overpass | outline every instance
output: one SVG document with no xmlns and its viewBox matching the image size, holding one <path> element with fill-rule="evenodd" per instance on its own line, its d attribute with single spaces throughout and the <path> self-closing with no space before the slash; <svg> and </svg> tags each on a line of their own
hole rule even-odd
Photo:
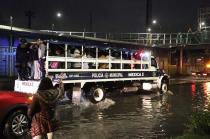
<svg viewBox="0 0 210 139">
<path fill-rule="evenodd" d="M 40 31 L 56 34 L 59 36 L 77 36 L 82 37 L 88 39 L 97 39 L 105 41 L 116 41 L 133 44 L 138 45 L 150 46 L 155 47 L 153 46 L 162 47 L 168 47 L 166 48 L 176 47 L 182 45 L 190 45 L 188 46 L 195 45 L 210 44 L 210 40 L 208 36 L 210 35 L 210 33 L 206 30 L 201 31 L 197 32 L 179 33 L 110 33 L 90 32 L 74 32 L 60 31 L 42 30 Z"/>
<path fill-rule="evenodd" d="M 14 35 L 25 36 L 29 37 L 29 33 L 32 37 L 41 37 L 45 36 L 45 38 L 55 38 L 56 36 L 62 38 L 73 38 L 83 40 L 99 42 L 103 42 L 118 43 L 136 45 L 142 46 L 161 47 L 172 48 L 170 47 L 184 46 L 189 45 L 187 46 L 196 45 L 210 44 L 210 32 L 206 29 L 200 31 L 184 33 L 131 33 L 112 33 L 90 32 L 80 32 L 62 31 L 40 30 L 34 30 L 22 28 L 6 26 L 4 25 L 0 25 L 0 33 L 4 32 L 5 33 L 13 34 Z"/>
</svg>

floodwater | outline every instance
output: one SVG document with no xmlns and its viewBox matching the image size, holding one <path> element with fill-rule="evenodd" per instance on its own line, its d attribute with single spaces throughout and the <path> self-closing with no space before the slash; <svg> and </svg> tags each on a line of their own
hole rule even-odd
<svg viewBox="0 0 210 139">
<path fill-rule="evenodd" d="M 122 139 L 155 138 L 162 139 L 174 137 L 182 135 L 185 129 L 186 124 L 190 115 L 195 111 L 204 110 L 208 109 L 210 104 L 210 82 L 197 83 L 193 83 L 175 84 L 171 85 L 170 90 L 167 94 L 161 95 L 154 93 L 147 93 L 131 95 L 124 96 L 124 95 L 109 98 L 104 101 L 99 103 L 96 105 L 91 103 L 87 101 L 82 101 L 80 105 L 73 105 L 67 104 L 59 106 L 57 114 L 59 119 L 61 120 L 61 125 L 59 130 L 55 134 L 55 139 Z"/>
</svg>

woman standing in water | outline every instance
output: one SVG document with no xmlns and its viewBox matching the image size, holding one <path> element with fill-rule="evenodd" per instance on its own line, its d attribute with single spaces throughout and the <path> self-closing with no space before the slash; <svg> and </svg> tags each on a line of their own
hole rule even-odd
<svg viewBox="0 0 210 139">
<path fill-rule="evenodd" d="M 33 139 L 41 139 L 42 137 L 47 135 L 47 137 L 48 139 L 52 139 L 53 137 L 53 133 L 56 129 L 57 128 L 55 125 L 55 113 L 56 103 L 64 94 L 64 87 L 62 82 L 60 80 L 59 85 L 58 89 L 54 87 L 52 83 L 51 79 L 47 78 L 43 78 L 40 83 L 37 93 L 34 95 L 33 100 L 28 110 L 28 117 L 32 119 L 31 126 L 31 134 Z"/>
</svg>

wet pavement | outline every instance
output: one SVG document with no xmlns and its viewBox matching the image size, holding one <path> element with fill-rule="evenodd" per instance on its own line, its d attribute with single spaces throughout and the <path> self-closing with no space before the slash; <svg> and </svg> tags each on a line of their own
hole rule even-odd
<svg viewBox="0 0 210 139">
<path fill-rule="evenodd" d="M 108 98 L 104 101 L 97 104 L 93 104 L 86 100 L 83 100 L 80 105 L 74 105 L 66 103 L 58 106 L 57 112 L 57 116 L 61 123 L 59 130 L 55 132 L 55 139 L 124 139 L 155 138 L 162 139 L 174 137 L 182 135 L 186 128 L 185 126 L 189 117 L 193 112 L 203 110 L 209 110 L 210 106 L 210 81 L 198 79 L 193 80 L 182 79 L 178 80 L 172 80 L 172 84 L 168 93 L 160 96 L 158 93 L 140 92 L 138 94 L 117 96 Z"/>
<path fill-rule="evenodd" d="M 159 95 L 155 93 L 143 94 L 116 97 L 107 99 L 105 101 L 95 105 L 92 104 L 87 101 L 83 101 L 80 106 L 67 105 L 59 106 L 59 115 L 62 122 L 60 129 L 55 133 L 55 138 L 60 139 L 60 138 L 65 139 L 112 139 L 121 138 L 125 139 L 136 138 L 158 138 L 162 139 L 174 137 L 182 135 L 186 128 L 185 126 L 187 122 L 189 117 L 192 113 L 196 111 L 209 109 L 210 100 L 210 82 L 200 82 L 196 83 L 192 82 L 190 83 L 180 83 L 171 85 L 170 92 L 163 95 Z"/>
</svg>

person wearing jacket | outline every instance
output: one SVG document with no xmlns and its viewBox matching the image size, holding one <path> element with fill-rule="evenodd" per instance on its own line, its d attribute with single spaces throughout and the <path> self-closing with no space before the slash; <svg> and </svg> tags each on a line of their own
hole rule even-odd
<svg viewBox="0 0 210 139">
<path fill-rule="evenodd" d="M 41 139 L 42 137 L 47 135 L 47 137 L 48 139 L 52 139 L 53 137 L 53 132 L 56 131 L 57 127 L 56 127 L 54 122 L 56 121 L 55 119 L 55 115 L 56 103 L 63 97 L 64 93 L 64 87 L 62 81 L 60 81 L 59 86 L 58 88 L 55 88 L 52 83 L 51 79 L 50 79 L 46 77 L 41 80 L 41 81 L 38 89 L 36 94 L 34 94 L 32 102 L 29 107 L 28 112 L 28 116 L 31 120 L 31 135 L 33 139 Z"/>
<path fill-rule="evenodd" d="M 27 65 L 29 57 L 29 49 L 27 41 L 24 39 L 20 39 L 20 43 L 17 47 L 16 54 L 16 66 L 18 73 L 18 78 L 21 80 L 28 80 L 29 72 L 27 68 Z"/>
</svg>

